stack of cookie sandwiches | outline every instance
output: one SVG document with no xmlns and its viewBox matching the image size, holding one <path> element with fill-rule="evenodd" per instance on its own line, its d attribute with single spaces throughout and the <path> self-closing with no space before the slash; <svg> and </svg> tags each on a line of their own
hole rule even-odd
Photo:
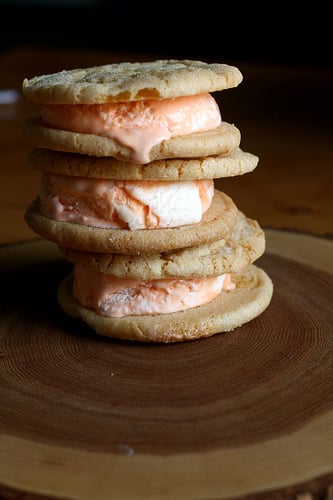
<svg viewBox="0 0 333 500">
<path fill-rule="evenodd" d="M 214 179 L 242 175 L 256 169 L 258 157 L 240 148 L 240 130 L 223 120 L 213 93 L 237 86 L 242 80 L 242 74 L 235 66 L 191 60 L 157 60 L 149 62 L 127 62 L 58 72 L 23 80 L 23 91 L 26 98 L 41 105 L 40 116 L 29 119 L 24 126 L 24 133 L 34 147 L 29 158 L 30 164 L 41 171 L 40 193 L 27 209 L 25 219 L 30 228 L 42 237 L 56 243 L 64 257 L 73 263 L 72 272 L 60 283 L 57 294 L 59 304 L 67 315 L 80 318 L 99 334 L 115 338 L 148 342 L 173 342 L 197 339 L 232 330 L 255 318 L 268 307 L 274 287 L 268 275 L 253 263 L 265 252 L 265 235 L 259 224 L 242 213 L 227 194 L 215 188 Z"/>
</svg>

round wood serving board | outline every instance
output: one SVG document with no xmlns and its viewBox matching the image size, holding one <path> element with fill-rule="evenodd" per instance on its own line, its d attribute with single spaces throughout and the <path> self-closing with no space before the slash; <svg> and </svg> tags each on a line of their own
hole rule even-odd
<svg viewBox="0 0 333 500">
<path fill-rule="evenodd" d="M 268 272 L 274 284 L 272 303 L 261 316 L 231 332 L 195 341 L 172 344 L 144 344 L 116 341 L 96 335 L 81 322 L 65 317 L 57 304 L 55 291 L 58 284 L 72 267 L 62 259 L 53 243 L 39 240 L 0 248 L 2 299 L 0 321 L 0 486 L 0 498 L 19 498 L 19 491 L 25 491 L 23 498 L 127 499 L 278 498 L 314 491 L 328 491 L 333 475 L 333 242 L 303 234 L 266 230 L 267 250 L 256 263 Z"/>
</svg>

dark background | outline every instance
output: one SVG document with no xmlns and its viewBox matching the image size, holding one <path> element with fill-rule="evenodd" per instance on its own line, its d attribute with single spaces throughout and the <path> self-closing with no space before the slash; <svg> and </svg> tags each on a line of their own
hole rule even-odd
<svg viewBox="0 0 333 500">
<path fill-rule="evenodd" d="M 329 1 L 324 6 L 317 2 L 269 2 L 265 3 L 224 1 L 214 2 L 185 2 L 172 0 L 149 2 L 124 0 L 120 1 L 92 0 L 36 0 L 32 1 L 14 0 L 0 0 L 0 47 L 2 51 L 22 46 L 63 47 L 141 54 L 147 54 L 186 58 L 197 58 L 227 62 L 252 62 L 314 66 L 332 66 L 332 33 Z"/>
</svg>

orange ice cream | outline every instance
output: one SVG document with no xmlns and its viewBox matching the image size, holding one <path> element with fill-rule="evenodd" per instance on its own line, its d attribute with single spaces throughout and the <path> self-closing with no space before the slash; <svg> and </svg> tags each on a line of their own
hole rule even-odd
<svg viewBox="0 0 333 500">
<path fill-rule="evenodd" d="M 199 306 L 208 303 L 223 291 L 233 290 L 235 286 L 231 279 L 230 273 L 219 276 L 199 279 L 164 279 L 141 281 L 129 279 L 120 279 L 109 276 L 79 264 L 75 264 L 74 268 L 73 297 L 83 306 L 93 310 L 101 316 L 120 317 L 131 315 L 150 315 L 171 313 Z"/>
<path fill-rule="evenodd" d="M 40 210 L 43 215 L 53 219 L 81 224 L 87 226 L 106 228 L 148 229 L 174 227 L 199 222 L 204 212 L 210 207 L 214 194 L 214 185 L 212 180 L 188 181 L 117 181 L 44 173 L 41 178 L 40 197 Z"/>
<path fill-rule="evenodd" d="M 142 164 L 150 162 L 149 153 L 153 146 L 173 137 L 202 132 L 213 129 L 219 126 L 221 122 L 221 116 L 219 108 L 214 98 L 209 93 L 196 95 L 159 100 L 148 100 L 88 105 L 48 105 L 43 108 L 42 117 L 45 125 L 55 128 L 79 133 L 99 135 L 111 138 L 120 144 L 131 149 L 132 153 L 128 160 Z"/>
</svg>

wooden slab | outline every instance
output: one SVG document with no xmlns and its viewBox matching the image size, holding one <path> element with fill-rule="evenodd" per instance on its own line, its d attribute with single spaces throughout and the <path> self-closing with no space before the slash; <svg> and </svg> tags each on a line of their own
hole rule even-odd
<svg viewBox="0 0 333 500">
<path fill-rule="evenodd" d="M 302 234 L 267 230 L 267 251 L 256 263 L 267 271 L 274 283 L 274 295 L 270 306 L 262 315 L 237 330 L 196 341 L 166 345 L 152 345 L 115 341 L 98 336 L 81 323 L 65 317 L 56 302 L 55 288 L 72 266 L 63 260 L 52 243 L 40 240 L 0 248 L 0 266 L 2 273 L 2 300 L 0 318 L 0 498 L 13 498 L 20 491 L 30 492 L 29 498 L 52 497 L 90 499 L 109 499 L 278 498 L 310 492 L 328 492 L 333 480 L 333 242 Z"/>
</svg>

